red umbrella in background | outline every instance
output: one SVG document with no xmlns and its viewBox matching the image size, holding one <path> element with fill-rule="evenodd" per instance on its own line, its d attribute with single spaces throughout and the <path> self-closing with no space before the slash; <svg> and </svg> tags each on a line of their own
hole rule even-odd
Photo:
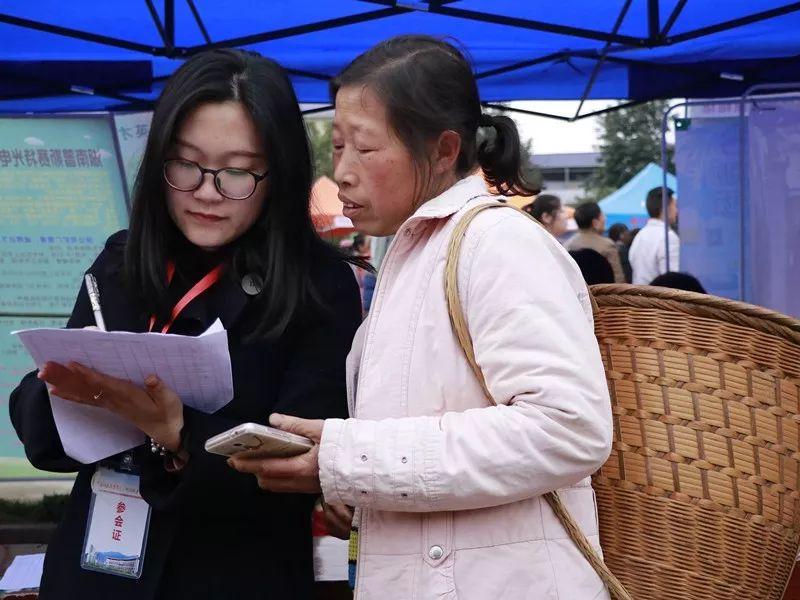
<svg viewBox="0 0 800 600">
<path fill-rule="evenodd" d="M 310 207 L 311 217 L 317 232 L 325 238 L 338 238 L 352 234 L 355 230 L 353 225 L 349 218 L 345 217 L 342 213 L 343 206 L 338 197 L 338 187 L 330 178 L 323 176 L 316 181 L 312 188 Z"/>
</svg>

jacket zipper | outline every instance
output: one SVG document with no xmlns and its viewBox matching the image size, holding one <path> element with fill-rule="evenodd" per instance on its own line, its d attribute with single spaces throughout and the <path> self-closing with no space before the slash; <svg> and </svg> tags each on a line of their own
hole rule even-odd
<svg viewBox="0 0 800 600">
<path fill-rule="evenodd" d="M 357 391 L 361 388 L 359 379 L 360 380 L 364 371 L 364 361 L 370 341 L 370 336 L 373 326 L 373 315 L 376 307 L 380 307 L 381 302 L 381 298 L 379 293 L 386 269 L 379 269 L 378 275 L 373 293 L 373 301 L 377 303 L 373 305 L 367 318 L 368 323 L 364 339 L 364 344 L 359 362 L 358 380 L 356 382 L 356 394 L 353 399 L 354 403 L 353 417 L 357 419 Z M 383 258 L 383 264 L 388 266 L 390 257 L 391 258 L 402 228 L 396 234 Z"/>
<path fill-rule="evenodd" d="M 359 380 L 364 372 L 364 362 L 368 347 L 370 343 L 370 336 L 373 325 L 373 313 L 375 308 L 381 306 L 381 297 L 379 293 L 381 288 L 381 283 L 388 268 L 380 268 L 373 293 L 373 300 L 378 303 L 371 307 L 363 348 L 359 363 L 358 378 Z M 359 527 L 358 547 L 356 561 L 356 574 L 354 594 L 354 600 L 358 600 L 360 596 L 360 588 L 359 583 L 361 578 L 362 566 L 361 562 L 363 541 L 366 533 L 365 525 L 366 521 L 365 509 L 361 508 L 361 520 Z M 383 258 L 383 265 L 389 267 L 398 238 L 405 228 L 401 227 L 396 234 Z M 354 397 L 354 412 L 353 417 L 357 419 L 357 397 Z M 363 388 L 357 380 L 356 385 L 356 396 L 359 389 Z"/>
</svg>

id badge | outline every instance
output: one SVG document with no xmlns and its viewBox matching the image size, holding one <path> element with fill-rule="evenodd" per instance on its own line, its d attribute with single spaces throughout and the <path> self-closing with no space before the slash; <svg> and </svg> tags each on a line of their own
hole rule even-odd
<svg viewBox="0 0 800 600">
<path fill-rule="evenodd" d="M 151 511 L 150 506 L 142 499 L 139 489 L 140 475 L 98 465 L 92 479 L 92 496 L 83 549 L 81 556 L 81 568 L 136 579 L 141 577 Z"/>
</svg>

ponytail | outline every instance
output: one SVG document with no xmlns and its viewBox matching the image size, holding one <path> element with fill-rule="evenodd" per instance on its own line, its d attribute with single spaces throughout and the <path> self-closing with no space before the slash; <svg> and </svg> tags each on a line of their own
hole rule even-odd
<svg viewBox="0 0 800 600">
<path fill-rule="evenodd" d="M 520 141 L 518 130 L 513 120 L 506 116 L 495 116 L 483 113 L 479 120 L 479 127 L 492 128 L 496 131 L 494 136 L 481 142 L 477 150 L 477 161 L 483 171 L 486 181 L 500 194 L 506 196 L 530 196 L 539 192 L 532 185 L 525 181 L 522 171 Z"/>
</svg>

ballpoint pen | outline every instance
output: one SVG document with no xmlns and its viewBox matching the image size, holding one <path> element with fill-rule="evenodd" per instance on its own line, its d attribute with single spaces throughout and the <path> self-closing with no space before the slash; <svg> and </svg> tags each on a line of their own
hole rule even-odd
<svg viewBox="0 0 800 600">
<path fill-rule="evenodd" d="M 105 331 L 106 329 L 101 310 L 99 291 L 95 277 L 91 274 L 85 274 L 85 282 L 91 305 L 94 316 L 98 329 Z"/>
</svg>

